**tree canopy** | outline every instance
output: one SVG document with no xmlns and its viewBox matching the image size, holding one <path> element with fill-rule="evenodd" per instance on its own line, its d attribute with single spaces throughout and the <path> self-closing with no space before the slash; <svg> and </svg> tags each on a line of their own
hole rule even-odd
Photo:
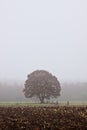
<svg viewBox="0 0 87 130">
<path fill-rule="evenodd" d="M 47 71 L 43 70 L 37 70 L 33 72 L 27 76 L 27 80 L 25 82 L 25 87 L 23 91 L 26 98 L 31 98 L 35 96 L 38 97 L 41 103 L 44 103 L 45 98 L 46 99 L 50 99 L 50 97 L 58 98 L 56 97 L 60 96 L 61 87 L 59 81 L 58 82 L 57 78 Z"/>
</svg>

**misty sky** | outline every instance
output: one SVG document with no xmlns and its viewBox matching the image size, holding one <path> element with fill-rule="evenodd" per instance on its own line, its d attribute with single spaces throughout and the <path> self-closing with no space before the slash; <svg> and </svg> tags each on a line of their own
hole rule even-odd
<svg viewBox="0 0 87 130">
<path fill-rule="evenodd" d="M 22 80 L 26 79 L 27 74 L 28 74 L 35 70 L 40 69 L 44 69 L 52 73 L 56 76 L 57 76 L 60 81 L 87 81 L 87 0 L 0 0 L 0 79 L 22 79 Z"/>
</svg>

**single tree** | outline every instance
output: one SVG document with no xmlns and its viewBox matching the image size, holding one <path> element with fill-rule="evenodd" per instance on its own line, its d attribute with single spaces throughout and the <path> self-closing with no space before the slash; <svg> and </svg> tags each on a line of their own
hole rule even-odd
<svg viewBox="0 0 87 130">
<path fill-rule="evenodd" d="M 45 98 L 46 99 L 50 99 L 50 97 L 58 98 L 56 97 L 60 96 L 61 87 L 59 82 L 55 76 L 54 76 L 50 73 L 46 71 L 42 70 L 38 70 L 33 72 L 27 76 L 27 80 L 25 82 L 25 87 L 23 91 L 26 98 L 31 98 L 35 96 L 38 97 L 41 103 L 44 103 Z"/>
</svg>

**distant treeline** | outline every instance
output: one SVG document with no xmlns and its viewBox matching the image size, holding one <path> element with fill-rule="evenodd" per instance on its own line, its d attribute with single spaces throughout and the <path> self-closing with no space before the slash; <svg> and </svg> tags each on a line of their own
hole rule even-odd
<svg viewBox="0 0 87 130">
<path fill-rule="evenodd" d="M 87 101 L 87 82 L 83 83 L 85 82 L 81 83 L 80 82 L 76 83 L 61 83 L 61 96 L 57 99 L 60 101 Z M 3 101 L 1 102 L 6 101 L 13 101 L 20 102 L 25 101 L 23 102 L 28 101 L 32 102 L 33 100 L 34 99 L 30 100 L 32 99 L 26 99 L 24 95 L 22 89 L 23 91 L 24 86 L 23 82 L 10 82 L 12 83 L 8 82 L 0 82 L 0 102 Z M 36 103 L 38 100 L 37 98 Z"/>
</svg>

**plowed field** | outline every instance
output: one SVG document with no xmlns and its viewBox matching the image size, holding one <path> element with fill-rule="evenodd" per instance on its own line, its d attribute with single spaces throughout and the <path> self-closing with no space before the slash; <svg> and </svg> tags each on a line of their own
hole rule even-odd
<svg viewBox="0 0 87 130">
<path fill-rule="evenodd" d="M 19 106 L 17 107 L 0 107 L 0 130 L 87 130 L 87 107 L 65 106 L 59 106 L 39 107 Z"/>
</svg>

